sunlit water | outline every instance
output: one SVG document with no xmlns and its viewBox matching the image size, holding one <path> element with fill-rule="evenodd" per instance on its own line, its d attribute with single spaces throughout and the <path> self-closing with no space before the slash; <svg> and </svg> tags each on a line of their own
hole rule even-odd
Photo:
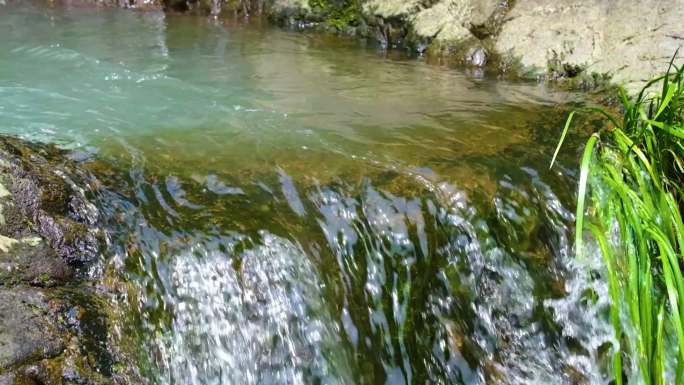
<svg viewBox="0 0 684 385">
<path fill-rule="evenodd" d="M 565 113 L 582 99 L 577 95 L 550 91 L 539 84 L 498 81 L 412 59 L 385 56 L 374 47 L 331 36 L 286 32 L 261 25 L 122 10 L 53 7 L 13 2 L 0 6 L 0 130 L 30 139 L 55 142 L 75 150 L 75 154 L 105 185 L 97 201 L 112 229 L 105 264 L 133 284 L 135 291 L 121 301 L 130 309 L 131 324 L 116 327 L 140 335 L 141 371 L 155 384 L 607 384 L 605 362 L 612 344 L 605 304 L 606 288 L 592 278 L 601 273 L 600 262 L 590 257 L 578 266 L 573 261 L 569 235 L 572 231 L 577 139 L 573 137 L 553 172 L 547 168 Z"/>
</svg>

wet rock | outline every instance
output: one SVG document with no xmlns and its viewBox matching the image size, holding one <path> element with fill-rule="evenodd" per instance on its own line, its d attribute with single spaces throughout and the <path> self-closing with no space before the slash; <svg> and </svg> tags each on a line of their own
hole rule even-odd
<svg viewBox="0 0 684 385">
<path fill-rule="evenodd" d="M 26 142 L 15 138 L 0 136 L 0 385 L 47 384 L 119 384 L 138 383 L 136 369 L 118 347 L 110 332 L 117 313 L 110 302 L 109 286 L 100 283 L 97 272 L 105 237 L 97 207 L 91 202 L 97 193 L 98 182 L 63 151 L 54 146 Z M 124 368 L 125 376 L 117 368 Z"/>
<path fill-rule="evenodd" d="M 5 374 L 0 374 L 0 385 L 10 385 L 14 384 L 16 379 L 16 375 L 13 373 L 3 373 Z"/>
<path fill-rule="evenodd" d="M 19 239 L 31 239 L 38 243 L 43 242 L 62 260 L 75 266 L 84 266 L 98 259 L 101 232 L 96 226 L 98 219 L 97 209 L 87 200 L 83 188 L 77 186 L 75 179 L 79 179 L 79 183 L 88 183 L 92 178 L 80 171 L 75 163 L 70 161 L 62 151 L 53 146 L 46 146 L 27 143 L 13 138 L 3 137 L 0 141 L 0 205 L 2 209 L 0 219 L 0 234 L 5 238 L 0 238 L 0 251 L 5 251 L 9 248 L 20 243 Z"/>
<path fill-rule="evenodd" d="M 63 351 L 64 345 L 49 315 L 49 308 L 44 294 L 40 290 L 25 288 L 0 290 L 0 370 L 24 364 L 28 362 L 57 356 Z"/>
<path fill-rule="evenodd" d="M 8 289 L 0 289 L 0 385 L 42 384 L 47 385 L 70 384 L 119 384 L 140 383 L 117 372 L 116 365 L 120 365 L 121 359 L 111 350 L 108 332 L 109 322 L 107 306 L 97 294 L 86 289 L 73 288 L 60 290 L 50 290 L 35 288 L 16 287 Z"/>
<path fill-rule="evenodd" d="M 471 65 L 477 67 L 484 67 L 487 63 L 487 53 L 485 49 L 481 47 L 474 47 L 468 52 L 466 60 Z"/>
<path fill-rule="evenodd" d="M 4 286 L 15 284 L 24 283 L 34 286 L 48 287 L 66 283 L 76 274 L 74 268 L 58 257 L 50 247 L 39 237 L 28 237 L 10 241 L 11 247 L 0 251 L 0 281 Z"/>
</svg>

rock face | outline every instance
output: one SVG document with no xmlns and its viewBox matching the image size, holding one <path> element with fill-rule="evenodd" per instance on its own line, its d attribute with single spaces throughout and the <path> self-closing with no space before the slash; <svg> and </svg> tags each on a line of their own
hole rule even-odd
<svg viewBox="0 0 684 385">
<path fill-rule="evenodd" d="M 364 23 L 372 29 L 380 29 L 379 39 L 388 46 L 401 45 L 418 48 L 429 43 L 432 48 L 444 53 L 459 55 L 458 60 L 463 64 L 477 66 L 484 61 L 469 59 L 473 52 L 482 49 L 490 57 L 499 59 L 488 62 L 500 72 L 515 71 L 534 76 L 575 78 L 580 75 L 590 79 L 596 75 L 611 77 L 613 82 L 626 85 L 630 89 L 638 87 L 641 82 L 665 71 L 668 63 L 678 48 L 684 44 L 684 0 L 569 0 L 565 1 L 543 0 L 367 0 L 358 7 L 363 16 L 362 31 L 366 30 Z M 302 16 L 311 14 L 310 0 L 278 0 L 272 7 L 276 13 L 283 9 L 300 8 Z M 392 33 L 386 33 L 388 24 L 392 25 Z"/>
<path fill-rule="evenodd" d="M 393 18 L 402 18 L 412 28 L 416 35 L 422 38 L 434 39 L 440 41 L 456 42 L 468 39 L 474 36 L 472 30 L 485 26 L 492 15 L 499 11 L 507 9 L 508 5 L 496 0 L 439 0 L 426 6 L 426 2 L 415 0 L 403 1 L 385 0 L 370 0 L 363 5 L 364 13 L 388 19 Z"/>
<path fill-rule="evenodd" d="M 98 211 L 88 198 L 82 187 L 96 181 L 83 171 L 60 150 L 55 147 L 28 143 L 12 138 L 0 137 L 0 385 L 39 384 L 129 384 L 131 377 L 117 369 L 123 363 L 121 356 L 113 346 L 110 333 L 112 308 L 108 302 L 106 290 L 96 287 L 93 270 L 97 266 L 104 234 L 99 225 Z"/>
<path fill-rule="evenodd" d="M 591 72 L 609 74 L 615 82 L 628 84 L 643 81 L 663 72 L 675 52 L 684 42 L 684 0 L 641 0 L 637 1 L 599 0 L 573 0 L 558 2 L 543 0 L 519 0 L 509 14 L 496 41 L 496 49 L 517 58 L 528 68 L 549 69 L 560 72 L 570 70 L 574 67 Z"/>
</svg>

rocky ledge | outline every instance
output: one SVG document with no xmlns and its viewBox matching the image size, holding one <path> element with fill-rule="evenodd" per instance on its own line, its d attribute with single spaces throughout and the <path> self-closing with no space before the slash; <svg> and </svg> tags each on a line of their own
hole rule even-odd
<svg viewBox="0 0 684 385">
<path fill-rule="evenodd" d="M 101 250 L 105 240 L 105 232 L 99 225 L 99 213 L 88 197 L 96 188 L 96 181 L 63 151 L 54 146 L 29 143 L 11 137 L 0 137 L 0 385 L 52 384 L 127 384 L 135 377 L 136 369 L 127 363 L 112 330 L 116 312 L 111 292 L 100 283 Z"/>
<path fill-rule="evenodd" d="M 498 72 L 550 79 L 574 79 L 573 84 L 591 87 L 607 81 L 634 89 L 663 72 L 677 50 L 684 45 L 684 29 L 681 22 L 684 18 L 684 2 L 664 0 L 562 0 L 360 0 L 274 0 L 271 12 L 287 23 L 295 25 L 309 25 L 302 21 L 313 20 L 317 23 L 339 25 L 341 15 L 346 15 L 342 23 L 347 30 L 375 37 L 386 46 L 403 46 L 416 51 L 450 58 L 460 65 L 487 68 Z M 339 7 L 347 10 L 345 14 L 335 10 Z M 359 9 L 352 13 L 348 7 Z"/>
<path fill-rule="evenodd" d="M 85 3 L 141 9 L 162 9 L 173 12 L 191 12 L 205 15 L 239 17 L 264 14 L 277 23 L 300 29 L 317 29 L 358 36 L 375 41 L 380 47 L 405 49 L 446 63 L 473 68 L 475 73 L 492 72 L 502 76 L 560 80 L 573 87 L 590 88 L 607 84 L 620 84 L 633 91 L 641 87 L 645 81 L 661 74 L 673 56 L 684 44 L 684 2 L 666 0 L 353 0 L 49 0 L 59 4 Z M 676 61 L 681 62 L 684 50 Z"/>
</svg>

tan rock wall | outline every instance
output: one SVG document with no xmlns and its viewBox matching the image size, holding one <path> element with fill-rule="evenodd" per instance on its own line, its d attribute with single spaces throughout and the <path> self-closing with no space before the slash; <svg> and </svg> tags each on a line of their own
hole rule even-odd
<svg viewBox="0 0 684 385">
<path fill-rule="evenodd" d="M 663 72 L 676 50 L 684 44 L 684 0 L 520 0 L 514 1 L 492 0 L 368 0 L 361 3 L 361 10 L 370 20 L 383 19 L 401 23 L 413 37 L 460 49 L 459 44 L 478 44 L 478 40 L 487 40 L 482 44 L 490 50 L 487 54 L 503 58 L 502 63 L 518 62 L 526 73 L 550 76 L 574 76 L 577 72 L 611 75 L 613 81 L 634 89 L 644 80 Z M 308 0 L 275 0 L 281 9 L 285 4 L 302 9 L 307 8 Z M 469 52 L 468 48 L 452 51 Z"/>
</svg>

